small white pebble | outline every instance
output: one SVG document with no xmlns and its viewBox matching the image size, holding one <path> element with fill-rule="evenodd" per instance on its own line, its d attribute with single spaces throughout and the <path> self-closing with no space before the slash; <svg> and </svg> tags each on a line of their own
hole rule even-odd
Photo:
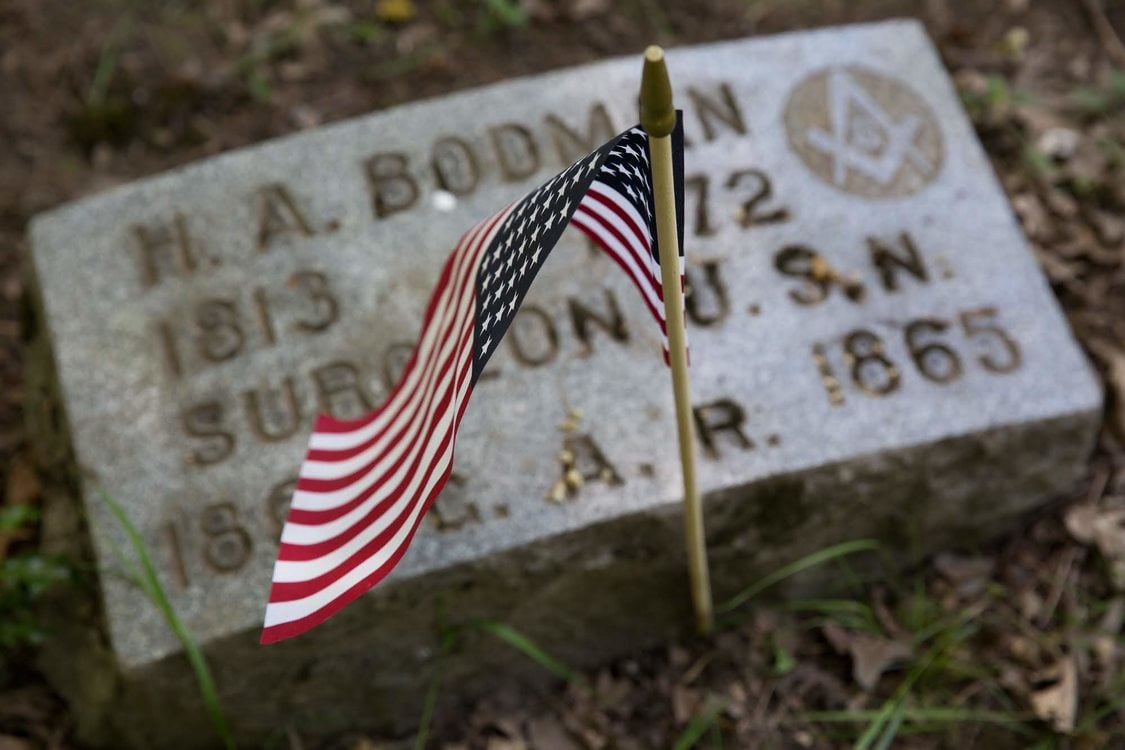
<svg viewBox="0 0 1125 750">
<path fill-rule="evenodd" d="M 453 194 L 447 191 L 439 190 L 433 193 L 432 202 L 435 209 L 445 212 L 451 211 L 457 206 L 457 199 Z"/>
</svg>

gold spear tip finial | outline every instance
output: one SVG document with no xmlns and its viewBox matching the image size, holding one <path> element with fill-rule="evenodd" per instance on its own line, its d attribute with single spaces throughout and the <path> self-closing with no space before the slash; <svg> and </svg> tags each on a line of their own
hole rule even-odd
<svg viewBox="0 0 1125 750">
<path fill-rule="evenodd" d="M 675 125 L 675 112 L 672 101 L 672 92 L 662 47 L 651 45 L 645 49 L 641 84 L 640 107 L 642 128 L 652 137 L 662 137 L 670 135 Z"/>
</svg>

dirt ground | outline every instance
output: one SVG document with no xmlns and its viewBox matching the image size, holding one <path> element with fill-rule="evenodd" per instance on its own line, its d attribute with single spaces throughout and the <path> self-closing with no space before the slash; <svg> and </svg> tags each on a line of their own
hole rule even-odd
<svg viewBox="0 0 1125 750">
<path fill-rule="evenodd" d="M 24 423 L 25 227 L 33 214 L 73 199 L 226 150 L 387 106 L 508 78 L 639 51 L 651 41 L 672 46 L 907 14 L 922 17 L 934 39 L 1070 322 L 1107 385 L 1106 426 L 1084 482 L 989 549 L 938 558 L 847 599 L 803 609 L 758 609 L 714 638 L 678 643 L 633 656 L 542 693 L 516 688 L 436 721 L 429 748 L 628 748 L 696 747 L 1125 748 L 1125 257 L 1125 0 L 706 0 L 689 4 L 652 0 L 216 0 L 202 4 L 176 0 L 0 0 L 0 465 L 3 511 L 37 504 L 41 477 L 28 448 Z M 76 747 L 66 709 L 32 668 L 35 645 L 18 645 L 0 653 L 0 750 Z M 0 563 L 35 554 L 34 512 L 26 524 L 0 524 Z M 341 736 L 335 748 L 397 747 L 395 740 Z M 309 747 L 293 735 L 290 747 Z"/>
</svg>

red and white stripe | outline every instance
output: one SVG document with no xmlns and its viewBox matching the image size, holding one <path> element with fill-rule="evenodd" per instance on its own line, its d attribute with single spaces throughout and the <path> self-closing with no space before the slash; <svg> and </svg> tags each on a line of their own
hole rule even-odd
<svg viewBox="0 0 1125 750">
<path fill-rule="evenodd" d="M 648 310 L 659 326 L 665 360 L 669 358 L 666 320 L 660 267 L 652 253 L 652 243 L 647 222 L 637 210 L 634 204 L 608 185 L 595 180 L 580 202 L 570 222 L 592 238 L 626 273 L 635 283 Z M 682 259 L 677 254 L 676 261 L 680 266 L 680 285 L 683 290 L 683 272 Z"/>
<path fill-rule="evenodd" d="M 362 419 L 345 421 L 321 414 L 317 419 L 283 531 L 260 642 L 270 643 L 294 636 L 323 621 L 385 577 L 403 556 L 423 516 L 447 481 L 452 468 L 455 434 L 468 401 L 471 386 L 477 272 L 483 255 L 511 210 L 511 206 L 467 231 L 447 260 L 426 312 L 421 337 L 394 391 L 380 407 Z"/>
</svg>

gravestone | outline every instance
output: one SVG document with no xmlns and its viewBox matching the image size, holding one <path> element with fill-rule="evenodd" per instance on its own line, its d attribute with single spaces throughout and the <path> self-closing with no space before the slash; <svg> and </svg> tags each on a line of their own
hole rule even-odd
<svg viewBox="0 0 1125 750">
<path fill-rule="evenodd" d="M 552 255 L 475 393 L 459 438 L 453 479 L 392 579 L 308 634 L 269 648 L 256 645 L 281 523 L 316 410 L 352 418 L 381 402 L 408 354 L 440 264 L 462 231 L 635 121 L 640 57 L 629 57 L 420 102 L 216 157 L 39 215 L 30 229 L 41 310 L 92 531 L 116 683 L 78 691 L 89 727 L 106 722 L 133 746 L 197 746 L 211 735 L 176 638 L 144 595 L 115 574 L 114 549 L 128 544 L 97 493 L 113 494 L 142 532 L 173 603 L 209 655 L 238 735 L 258 743 L 291 726 L 307 737 L 366 726 L 404 732 L 416 720 L 442 628 L 486 616 L 514 625 L 573 663 L 589 662 L 664 636 L 689 623 L 671 393 L 658 338 L 628 279 L 572 230 Z M 1100 415 L 1101 393 L 1024 240 L 934 49 L 917 22 L 897 21 L 672 50 L 667 57 L 686 127 L 686 246 L 693 398 L 718 600 L 802 554 L 845 539 L 874 535 L 908 556 L 984 538 L 1080 476 Z M 446 667 L 449 693 L 481 691 L 486 671 L 508 676 L 520 658 L 469 633 Z"/>
</svg>

